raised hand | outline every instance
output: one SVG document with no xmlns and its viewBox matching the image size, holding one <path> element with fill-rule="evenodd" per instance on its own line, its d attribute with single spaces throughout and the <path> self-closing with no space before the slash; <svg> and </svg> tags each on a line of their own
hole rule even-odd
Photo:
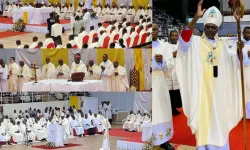
<svg viewBox="0 0 250 150">
<path fill-rule="evenodd" d="M 207 9 L 203 9 L 202 11 L 202 8 L 203 0 L 200 0 L 197 6 L 197 10 L 196 15 L 198 17 L 202 17 L 204 13 L 206 10 Z"/>
</svg>

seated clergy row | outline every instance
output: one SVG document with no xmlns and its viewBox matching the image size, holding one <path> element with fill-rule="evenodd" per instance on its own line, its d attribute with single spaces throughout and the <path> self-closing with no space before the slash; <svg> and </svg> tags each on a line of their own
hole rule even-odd
<svg viewBox="0 0 250 150">
<path fill-rule="evenodd" d="M 138 109 L 138 112 L 136 116 L 133 112 L 134 111 L 130 111 L 130 113 L 125 120 L 126 120 L 123 125 L 123 129 L 127 130 L 128 131 L 132 131 L 141 132 L 142 130 L 142 124 L 145 122 L 149 122 L 151 120 L 149 115 L 145 112 L 144 115 L 141 115 L 140 111 Z"/>
<path fill-rule="evenodd" d="M 55 67 L 55 65 L 50 62 L 50 58 L 46 58 L 46 64 L 42 68 L 42 70 L 36 66 L 36 63 L 32 60 L 30 69 L 22 60 L 19 62 L 19 65 L 15 63 L 15 58 L 13 57 L 10 58 L 10 63 L 7 67 L 3 60 L 0 60 L 0 79 L 1 77 L 0 84 L 0 92 L 21 92 L 23 84 L 27 82 L 31 82 L 35 81 L 35 76 L 37 80 L 48 79 L 70 79 L 73 73 L 80 72 L 85 73 L 85 80 L 102 80 L 104 85 L 104 91 L 127 91 L 129 87 L 127 75 L 125 68 L 119 65 L 118 60 L 113 63 L 108 59 L 108 55 L 104 53 L 103 61 L 100 65 L 96 65 L 92 59 L 87 66 L 82 62 L 80 54 L 76 54 L 75 59 L 70 68 L 63 62 L 63 58 L 58 60 L 59 66 Z"/>
<path fill-rule="evenodd" d="M 111 127 L 106 118 L 100 114 L 94 114 L 94 116 L 90 110 L 88 114 L 84 115 L 79 109 L 77 113 L 70 113 L 60 112 L 57 107 L 56 110 L 52 110 L 48 115 L 46 108 L 44 114 L 37 112 L 37 115 L 30 114 L 26 109 L 25 113 L 20 114 L 15 119 L 14 117 L 10 118 L 6 115 L 4 118 L 0 119 L 0 142 L 6 142 L 10 145 L 10 141 L 18 143 L 23 143 L 27 139 L 30 141 L 36 141 L 36 140 L 40 141 L 47 140 L 48 136 L 48 128 L 50 124 L 58 124 L 62 126 L 65 131 L 66 136 L 64 136 L 64 141 L 66 145 L 70 136 L 78 136 L 82 137 L 86 133 L 89 135 L 102 134 L 104 130 L 105 124 L 108 124 L 110 129 Z"/>
</svg>

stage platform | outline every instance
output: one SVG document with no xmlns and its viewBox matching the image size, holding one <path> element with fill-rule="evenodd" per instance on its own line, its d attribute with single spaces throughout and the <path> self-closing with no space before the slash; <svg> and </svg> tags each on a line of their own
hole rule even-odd
<svg viewBox="0 0 250 150">
<path fill-rule="evenodd" d="M 48 32 L 47 28 L 47 24 L 36 25 L 26 24 L 25 27 L 24 32 L 29 32 L 42 33 L 46 33 Z M 12 18 L 5 18 L 1 16 L 0 17 L 0 30 L 12 30 L 12 28 L 14 24 L 12 20 Z M 69 30 L 71 29 L 71 25 L 70 20 L 61 20 L 60 22 L 63 26 L 65 30 Z"/>
</svg>

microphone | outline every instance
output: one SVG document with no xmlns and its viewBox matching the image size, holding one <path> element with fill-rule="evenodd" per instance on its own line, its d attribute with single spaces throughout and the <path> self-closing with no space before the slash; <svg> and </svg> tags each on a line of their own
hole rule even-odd
<svg viewBox="0 0 250 150">
<path fill-rule="evenodd" d="M 215 78 L 218 77 L 218 66 L 213 66 L 213 74 Z"/>
</svg>

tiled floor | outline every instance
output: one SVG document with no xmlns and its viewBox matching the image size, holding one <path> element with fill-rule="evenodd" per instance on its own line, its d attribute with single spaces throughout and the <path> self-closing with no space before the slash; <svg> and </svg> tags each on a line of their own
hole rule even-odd
<svg viewBox="0 0 250 150">
<path fill-rule="evenodd" d="M 3 44 L 4 46 L 4 48 L 14 48 L 18 47 L 16 45 L 16 40 L 21 40 L 23 46 L 24 45 L 26 44 L 31 45 L 32 43 L 32 39 L 35 35 L 36 36 L 38 37 L 38 41 L 44 42 L 45 40 L 45 34 L 41 33 L 27 33 L 27 34 L 15 36 L 13 36 L 5 38 L 1 38 L 0 40 L 0 44 Z M 69 40 L 68 39 L 70 33 L 71 35 L 71 32 L 70 31 L 66 31 L 63 35 L 62 38 L 63 46 L 65 46 L 67 44 Z M 1 33 L 3 31 L 0 31 L 0 35 Z"/>
</svg>

